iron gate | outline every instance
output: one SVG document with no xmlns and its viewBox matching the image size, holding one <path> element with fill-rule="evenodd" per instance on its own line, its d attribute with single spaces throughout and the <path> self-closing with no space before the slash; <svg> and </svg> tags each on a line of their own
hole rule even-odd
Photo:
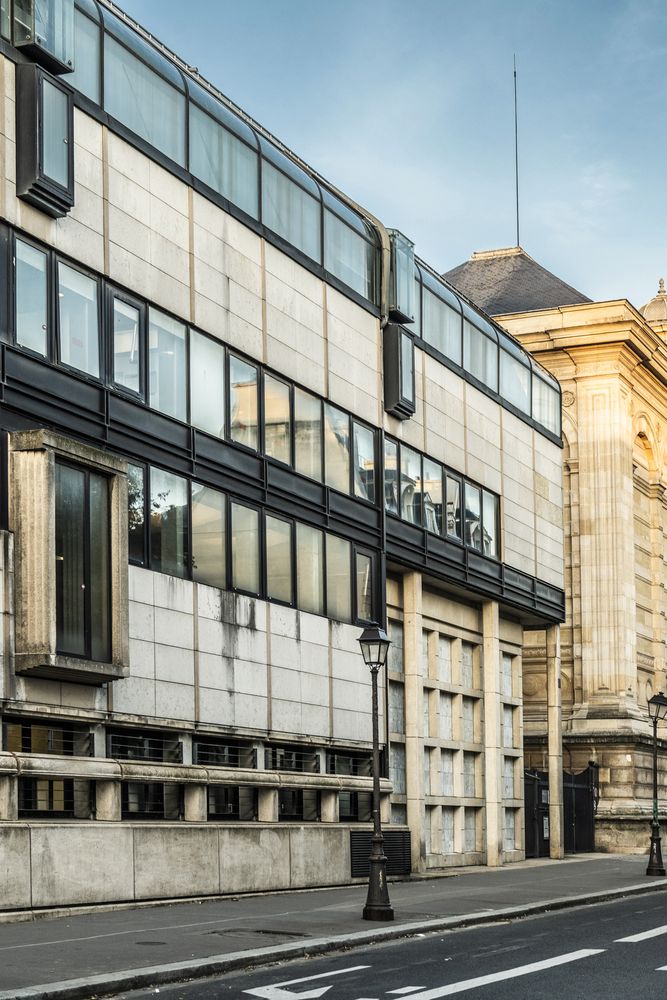
<svg viewBox="0 0 667 1000">
<path fill-rule="evenodd" d="M 563 772 L 563 800 L 564 848 L 566 853 L 593 852 L 595 848 L 595 816 L 599 795 L 598 765 L 592 763 L 584 770 L 577 773 Z M 549 856 L 549 788 L 547 771 L 530 770 L 524 772 L 525 814 L 525 847 L 526 857 L 534 858 Z"/>
</svg>

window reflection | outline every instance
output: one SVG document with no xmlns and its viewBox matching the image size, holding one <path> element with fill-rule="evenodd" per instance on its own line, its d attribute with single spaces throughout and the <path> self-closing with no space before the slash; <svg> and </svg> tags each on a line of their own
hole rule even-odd
<svg viewBox="0 0 667 1000">
<path fill-rule="evenodd" d="M 455 363 L 461 365 L 461 314 L 452 308 L 426 288 L 423 288 L 423 306 L 424 312 L 422 337 L 444 355 Z"/>
<path fill-rule="evenodd" d="M 403 333 L 401 336 L 401 395 L 403 399 L 415 403 L 414 355 L 414 344 L 412 338 Z"/>
<path fill-rule="evenodd" d="M 149 315 L 149 406 L 182 421 L 186 421 L 186 361 L 185 356 L 186 328 L 184 324 L 152 308 Z"/>
<path fill-rule="evenodd" d="M 482 552 L 481 497 L 479 488 L 467 482 L 466 481 L 464 490 L 465 500 L 465 519 L 464 523 L 465 539 L 465 543 L 471 547 L 476 549 Z"/>
<path fill-rule="evenodd" d="M 232 586 L 236 589 L 242 590 L 253 594 L 259 593 L 259 511 L 237 503 L 231 503 L 232 558 Z"/>
<path fill-rule="evenodd" d="M 324 611 L 323 578 L 323 532 L 303 524 L 297 523 L 297 602 L 300 609 L 321 615 Z"/>
<path fill-rule="evenodd" d="M 532 385 L 533 404 L 532 402 L 533 418 L 553 433 L 560 434 L 560 395 L 557 389 L 533 374 Z"/>
<path fill-rule="evenodd" d="M 329 617 L 341 621 L 351 621 L 351 546 L 348 540 L 327 533 L 326 540 L 327 574 L 327 613 Z"/>
<path fill-rule="evenodd" d="M 423 464 L 423 478 L 422 509 L 423 523 L 427 530 L 437 534 L 442 534 L 442 467 L 437 463 L 424 457 Z"/>
<path fill-rule="evenodd" d="M 262 221 L 270 229 L 315 261 L 321 261 L 320 236 L 320 203 L 271 164 L 262 160 Z"/>
<path fill-rule="evenodd" d="M 74 12 L 74 71 L 67 76 L 67 83 L 94 102 L 100 104 L 100 26 L 75 7 Z"/>
<path fill-rule="evenodd" d="M 218 491 L 194 482 L 191 484 L 192 494 L 192 574 L 194 580 L 215 587 L 224 588 L 226 584 L 225 525 L 225 495 Z"/>
<path fill-rule="evenodd" d="M 295 388 L 294 397 L 295 445 L 295 467 L 296 471 L 319 481 L 322 477 L 322 407 L 319 399 L 302 390 Z"/>
<path fill-rule="evenodd" d="M 375 435 L 373 430 L 354 421 L 353 425 L 354 447 L 354 495 L 375 503 Z"/>
<path fill-rule="evenodd" d="M 99 377 L 98 285 L 96 281 L 88 276 L 60 262 L 58 267 L 59 324 L 60 340 L 60 358 L 62 362 L 95 377 Z"/>
<path fill-rule="evenodd" d="M 465 319 L 464 321 L 464 369 L 495 392 L 498 388 L 498 345 Z"/>
<path fill-rule="evenodd" d="M 128 545 L 130 562 L 142 565 L 145 563 L 145 471 L 143 467 L 128 464 Z"/>
<path fill-rule="evenodd" d="M 421 455 L 402 444 L 400 456 L 401 471 L 400 482 L 400 503 L 401 517 L 405 520 L 415 524 L 422 524 L 422 482 Z"/>
<path fill-rule="evenodd" d="M 151 567 L 158 571 L 181 577 L 187 576 L 188 495 L 189 489 L 187 480 L 156 468 L 151 468 L 150 481 L 151 492 L 150 499 L 150 521 Z"/>
<path fill-rule="evenodd" d="M 329 404 L 324 404 L 324 411 L 325 477 L 326 484 L 342 492 L 349 493 L 350 484 L 349 462 L 350 460 L 349 415 Z"/>
<path fill-rule="evenodd" d="M 113 375 L 115 383 L 136 393 L 141 394 L 141 358 L 142 354 L 140 340 L 140 313 L 138 308 L 118 298 L 113 299 L 113 335 L 114 369 Z"/>
<path fill-rule="evenodd" d="M 530 395 L 531 373 L 530 368 L 523 364 L 516 358 L 501 349 L 500 354 L 500 392 L 503 398 L 526 414 L 530 414 Z"/>
<path fill-rule="evenodd" d="M 47 254 L 17 239 L 15 252 L 16 260 L 15 283 L 16 323 L 16 340 L 18 344 L 44 356 L 47 356 Z"/>
<path fill-rule="evenodd" d="M 396 443 L 385 437 L 384 452 L 384 501 L 386 511 L 399 516 L 398 462 L 398 448 Z"/>
<path fill-rule="evenodd" d="M 268 374 L 264 378 L 264 450 L 266 455 L 286 464 L 291 464 L 291 442 L 290 389 L 288 384 Z"/>
<path fill-rule="evenodd" d="M 324 219 L 324 265 L 326 269 L 365 298 L 373 299 L 373 262 L 376 248 L 333 213 L 325 208 Z"/>
<path fill-rule="evenodd" d="M 483 490 L 483 548 L 484 554 L 495 558 L 499 558 L 498 531 L 498 497 L 488 491 Z"/>
<path fill-rule="evenodd" d="M 43 102 L 42 142 L 42 168 L 44 173 L 50 180 L 64 188 L 70 187 L 69 152 L 70 117 L 68 96 L 62 89 L 51 84 L 46 78 L 41 82 Z"/>
<path fill-rule="evenodd" d="M 225 431 L 225 387 L 224 370 L 225 353 L 222 344 L 195 331 L 190 332 L 190 373 L 191 423 L 214 436 L 223 438 Z"/>
<path fill-rule="evenodd" d="M 372 560 L 370 556 L 364 553 L 356 553 L 356 593 L 357 603 L 356 614 L 357 618 L 363 621 L 371 621 L 373 618 L 372 609 L 373 605 L 372 594 Z"/>
<path fill-rule="evenodd" d="M 197 106 L 190 103 L 190 169 L 196 177 L 254 218 L 258 217 L 258 154 Z"/>
<path fill-rule="evenodd" d="M 461 481 L 456 477 L 447 474 L 446 480 L 447 498 L 446 525 L 446 531 L 447 535 L 462 540 L 461 509 Z"/>
<path fill-rule="evenodd" d="M 290 604 L 293 602 L 292 574 L 292 527 L 290 522 L 267 515 L 266 520 L 266 554 L 267 576 L 267 597 Z"/>
<path fill-rule="evenodd" d="M 246 446 L 256 451 L 258 447 L 258 397 L 257 370 L 255 366 L 249 364 L 230 354 L 229 359 L 230 428 L 230 435 L 233 441 Z"/>
</svg>

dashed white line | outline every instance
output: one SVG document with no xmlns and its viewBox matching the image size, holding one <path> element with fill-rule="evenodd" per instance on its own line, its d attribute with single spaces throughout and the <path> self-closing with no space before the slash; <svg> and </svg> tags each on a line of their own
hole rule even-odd
<svg viewBox="0 0 667 1000">
<path fill-rule="evenodd" d="M 615 943 L 635 943 L 666 934 L 667 934 L 667 924 L 659 927 L 615 940 Z"/>
</svg>

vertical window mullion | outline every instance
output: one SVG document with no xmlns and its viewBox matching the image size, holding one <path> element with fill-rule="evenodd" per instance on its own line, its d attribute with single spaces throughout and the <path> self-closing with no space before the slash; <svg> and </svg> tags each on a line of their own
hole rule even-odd
<svg viewBox="0 0 667 1000">
<path fill-rule="evenodd" d="M 90 505 L 90 472 L 86 469 L 84 481 L 84 554 L 83 564 L 84 570 L 84 618 L 85 654 L 87 658 L 91 657 L 92 638 L 91 633 L 91 555 L 90 536 L 91 528 Z"/>
</svg>

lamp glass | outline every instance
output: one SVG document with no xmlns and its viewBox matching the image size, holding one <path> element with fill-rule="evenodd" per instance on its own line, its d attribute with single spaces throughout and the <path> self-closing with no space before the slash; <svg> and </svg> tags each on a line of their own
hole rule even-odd
<svg viewBox="0 0 667 1000">
<path fill-rule="evenodd" d="M 365 663 L 369 668 L 376 667 L 380 668 L 385 665 L 390 641 L 383 629 L 376 625 L 372 625 L 365 629 L 359 639 L 362 654 Z"/>
<path fill-rule="evenodd" d="M 667 716 L 667 699 L 662 692 L 659 692 L 648 701 L 648 707 L 649 715 L 652 721 L 663 721 Z"/>
</svg>

